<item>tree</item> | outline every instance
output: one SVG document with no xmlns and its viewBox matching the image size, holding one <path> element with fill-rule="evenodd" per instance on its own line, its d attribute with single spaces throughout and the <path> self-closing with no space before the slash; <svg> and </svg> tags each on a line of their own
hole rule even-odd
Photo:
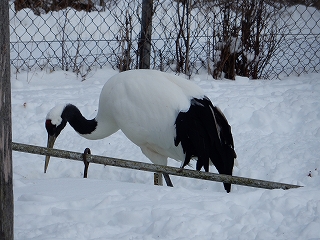
<svg viewBox="0 0 320 240">
<path fill-rule="evenodd" d="M 212 74 L 215 79 L 223 77 L 234 80 L 236 75 L 248 77 L 252 79 L 257 79 L 263 76 L 264 68 L 266 67 L 274 53 L 284 39 L 282 31 L 285 24 L 278 19 L 281 14 L 281 5 L 269 4 L 268 0 L 244 0 L 240 2 L 221 0 L 220 9 L 221 7 L 221 23 L 218 28 L 216 35 L 218 39 L 216 46 L 217 53 L 215 59 L 214 70 Z"/>
<path fill-rule="evenodd" d="M 0 3 L 0 52 L 1 50 L 0 59 L 0 240 L 13 240 L 13 196 L 12 173 L 12 147 L 11 149 L 12 142 L 11 119 L 11 98 L 10 75 L 10 47 L 9 40 L 10 42 L 9 33 L 9 1 L 2 0 Z"/>
</svg>

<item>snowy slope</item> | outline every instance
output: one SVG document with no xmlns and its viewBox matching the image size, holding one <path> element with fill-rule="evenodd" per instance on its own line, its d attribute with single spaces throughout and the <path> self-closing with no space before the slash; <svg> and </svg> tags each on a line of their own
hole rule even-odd
<svg viewBox="0 0 320 240">
<path fill-rule="evenodd" d="M 144 172 L 91 164 L 89 168 L 89 179 L 83 179 L 83 163 L 52 158 L 47 173 L 43 174 L 44 156 L 13 152 L 15 215 L 15 239 L 208 239 L 320 239 L 320 178 L 319 174 L 320 162 L 320 73 L 303 76 L 271 81 L 259 80 L 251 81 L 240 77 L 233 81 L 222 80 L 216 81 L 205 75 L 196 75 L 192 80 L 204 89 L 211 100 L 222 109 L 231 124 L 238 158 L 239 166 L 234 169 L 234 175 L 253 178 L 303 185 L 303 188 L 288 190 L 265 190 L 233 185 L 231 194 L 226 194 L 221 183 L 172 177 L 174 188 L 153 186 L 153 174 Z M 12 74 L 12 105 L 13 141 L 36 145 L 45 146 L 47 137 L 44 125 L 45 116 L 52 107 L 60 103 L 75 103 L 87 118 L 93 118 L 97 110 L 99 94 L 103 85 L 116 71 L 108 69 L 96 70 L 85 82 L 78 79 L 73 73 L 60 71 L 54 72 L 35 72 Z M 68 125 L 56 141 L 56 148 L 82 152 L 88 146 L 94 154 L 146 162 L 150 162 L 120 131 L 103 140 L 91 141 L 82 138 Z M 180 163 L 170 160 L 168 165 L 178 167 Z M 212 166 L 211 171 L 217 172 Z"/>
</svg>

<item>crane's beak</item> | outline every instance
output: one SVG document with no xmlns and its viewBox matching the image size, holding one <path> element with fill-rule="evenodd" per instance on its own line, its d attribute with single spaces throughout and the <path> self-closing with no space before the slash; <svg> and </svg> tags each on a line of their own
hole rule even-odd
<svg viewBox="0 0 320 240">
<path fill-rule="evenodd" d="M 53 148 L 55 140 L 56 140 L 56 137 L 54 136 L 48 135 L 47 148 Z M 46 173 L 50 158 L 50 156 L 48 155 L 46 155 L 45 160 L 44 173 Z"/>
</svg>

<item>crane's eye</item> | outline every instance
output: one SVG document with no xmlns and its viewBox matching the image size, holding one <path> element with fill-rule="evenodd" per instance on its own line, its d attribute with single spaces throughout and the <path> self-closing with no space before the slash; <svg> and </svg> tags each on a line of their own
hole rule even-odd
<svg viewBox="0 0 320 240">
<path fill-rule="evenodd" d="M 48 134 L 52 136 L 55 135 L 56 130 L 56 126 L 52 124 L 51 120 L 49 119 L 47 119 L 45 123 L 46 131 L 47 129 Z"/>
</svg>

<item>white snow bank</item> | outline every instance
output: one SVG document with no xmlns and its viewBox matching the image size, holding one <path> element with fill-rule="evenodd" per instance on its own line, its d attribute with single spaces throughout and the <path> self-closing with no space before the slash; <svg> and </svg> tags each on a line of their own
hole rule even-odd
<svg viewBox="0 0 320 240">
<path fill-rule="evenodd" d="M 226 194 L 221 183 L 172 177 L 174 188 L 152 186 L 154 174 L 145 172 L 91 164 L 89 168 L 89 179 L 83 179 L 83 164 L 79 162 L 52 158 L 46 174 L 43 174 L 44 156 L 13 152 L 13 158 L 15 209 L 15 239 L 174 239 L 320 239 L 320 179 L 319 175 L 320 135 L 320 74 L 312 74 L 306 76 L 267 81 L 240 78 L 235 81 L 215 81 L 204 75 L 196 76 L 196 81 L 206 92 L 208 96 L 225 114 L 231 125 L 238 157 L 239 167 L 234 169 L 234 175 L 253 178 L 303 185 L 303 188 L 288 190 L 265 190 L 233 185 L 231 194 Z M 78 106 L 86 118 L 93 118 L 97 111 L 99 94 L 105 81 L 117 72 L 109 69 L 98 70 L 87 80 L 82 82 L 69 72 L 44 72 L 22 73 L 12 76 L 12 105 L 13 141 L 35 145 L 46 146 L 47 137 L 44 122 L 48 111 L 57 104 L 73 103 Z M 104 140 L 90 141 L 82 138 L 68 125 L 58 138 L 54 147 L 81 152 L 88 146 L 94 154 L 140 161 L 150 162 L 120 131 Z M 169 159 L 169 165 L 178 167 L 179 163 Z M 217 172 L 212 166 L 211 171 Z"/>
</svg>

